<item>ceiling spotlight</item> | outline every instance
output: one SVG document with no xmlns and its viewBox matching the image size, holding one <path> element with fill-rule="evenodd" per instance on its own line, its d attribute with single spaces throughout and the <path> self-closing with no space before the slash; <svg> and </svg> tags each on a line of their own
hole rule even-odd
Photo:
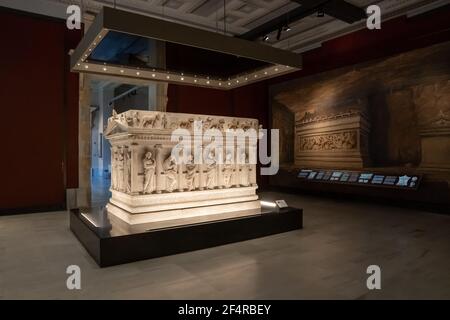
<svg viewBox="0 0 450 320">
<path fill-rule="evenodd" d="M 266 70 L 264 73 L 264 75 L 267 75 L 268 74 Z"/>
<path fill-rule="evenodd" d="M 183 81 L 184 81 L 184 77 L 181 77 L 180 80 Z"/>
<path fill-rule="evenodd" d="M 275 68 L 274 71 L 276 72 L 280 69 L 277 68 Z"/>
<path fill-rule="evenodd" d="M 220 86 L 223 84 L 220 82 L 217 84 Z"/>
<path fill-rule="evenodd" d="M 263 42 L 265 42 L 269 40 L 269 35 L 265 35 L 262 39 Z"/>
<path fill-rule="evenodd" d="M 156 77 L 156 74 L 152 74 L 152 77 Z"/>
<path fill-rule="evenodd" d="M 104 66 L 103 71 L 107 71 L 107 68 L 105 67 Z"/>
<path fill-rule="evenodd" d="M 206 80 L 206 84 L 210 84 L 210 83 L 209 79 L 207 82 Z"/>
<path fill-rule="evenodd" d="M 319 8 L 317 13 L 317 17 L 324 17 L 325 15 L 324 10 L 323 12 L 323 8 Z"/>
<path fill-rule="evenodd" d="M 120 70 L 120 73 L 124 73 L 124 70 Z"/>
<path fill-rule="evenodd" d="M 85 65 L 85 69 L 88 69 L 90 67 L 87 65 Z"/>
<path fill-rule="evenodd" d="M 278 30 L 276 39 L 279 40 L 280 40 L 282 31 L 282 30 L 281 26 Z"/>
<path fill-rule="evenodd" d="M 140 72 L 135 73 L 139 76 L 140 74 Z"/>
<path fill-rule="evenodd" d="M 236 83 L 239 83 L 239 80 L 236 80 Z"/>
<path fill-rule="evenodd" d="M 228 82 L 228 86 L 231 86 L 231 84 L 232 83 Z"/>
<path fill-rule="evenodd" d="M 197 79 L 194 79 L 194 82 L 197 83 Z"/>
<path fill-rule="evenodd" d="M 170 79 L 170 75 L 169 77 L 167 74 L 166 79 Z"/>
<path fill-rule="evenodd" d="M 285 25 L 283 28 L 283 31 L 287 32 L 291 31 L 291 27 L 289 25 Z"/>
<path fill-rule="evenodd" d="M 257 78 L 259 76 L 256 74 L 255 73 L 254 78 Z"/>
<path fill-rule="evenodd" d="M 245 80 L 246 81 L 249 79 L 246 77 Z"/>
<path fill-rule="evenodd" d="M 80 63 L 77 63 L 77 66 L 80 66 Z"/>
</svg>

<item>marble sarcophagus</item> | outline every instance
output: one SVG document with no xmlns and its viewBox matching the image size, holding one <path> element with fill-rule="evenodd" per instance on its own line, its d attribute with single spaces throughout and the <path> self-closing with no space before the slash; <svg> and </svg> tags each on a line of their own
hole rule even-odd
<svg viewBox="0 0 450 320">
<path fill-rule="evenodd" d="M 107 207 L 109 212 L 130 224 L 148 223 L 153 228 L 159 228 L 225 219 L 257 214 L 260 213 L 260 203 L 256 194 L 256 155 L 258 128 L 258 121 L 254 119 L 222 117 L 215 116 L 131 110 L 120 114 L 114 113 L 108 122 L 105 134 L 111 145 L 111 188 L 112 196 Z"/>
</svg>

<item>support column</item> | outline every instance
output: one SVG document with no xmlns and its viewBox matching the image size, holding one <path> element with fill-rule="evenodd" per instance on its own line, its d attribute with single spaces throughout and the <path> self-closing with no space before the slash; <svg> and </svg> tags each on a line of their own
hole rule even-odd
<svg viewBox="0 0 450 320">
<path fill-rule="evenodd" d="M 79 110 L 79 134 L 78 138 L 79 142 L 79 185 L 77 195 L 77 206 L 89 206 L 91 201 L 91 112 L 90 108 L 91 100 L 91 92 L 89 84 L 90 77 L 86 75 L 80 74 Z"/>
</svg>

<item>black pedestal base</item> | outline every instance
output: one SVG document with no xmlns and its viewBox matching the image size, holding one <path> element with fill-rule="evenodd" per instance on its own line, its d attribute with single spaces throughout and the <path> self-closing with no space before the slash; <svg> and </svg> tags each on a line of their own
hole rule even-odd
<svg viewBox="0 0 450 320">
<path fill-rule="evenodd" d="M 83 210 L 75 209 L 70 212 L 70 228 L 100 267 L 106 267 L 141 260 L 175 254 L 257 238 L 303 228 L 303 214 L 302 209 L 290 208 L 285 208 L 280 210 L 266 211 L 261 214 L 247 217 L 177 227 L 150 231 L 142 230 L 135 230 L 124 232 L 123 228 L 115 228 L 121 232 L 114 231 L 115 225 L 121 223 L 102 210 Z"/>
</svg>

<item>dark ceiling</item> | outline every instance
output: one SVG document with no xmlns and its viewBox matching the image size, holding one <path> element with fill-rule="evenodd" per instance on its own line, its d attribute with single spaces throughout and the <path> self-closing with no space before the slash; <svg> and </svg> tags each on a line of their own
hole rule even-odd
<svg viewBox="0 0 450 320">
<path fill-rule="evenodd" d="M 208 76 L 212 79 L 223 79 L 255 70 L 269 65 L 268 63 L 213 51 L 167 42 L 165 42 L 165 53 L 166 67 L 157 62 L 156 55 L 156 49 L 162 42 L 160 41 L 112 31 L 110 31 L 106 37 L 99 43 L 90 56 L 88 60 L 104 63 L 123 66 L 165 70 L 174 73 L 188 73 L 200 76 Z"/>
</svg>

